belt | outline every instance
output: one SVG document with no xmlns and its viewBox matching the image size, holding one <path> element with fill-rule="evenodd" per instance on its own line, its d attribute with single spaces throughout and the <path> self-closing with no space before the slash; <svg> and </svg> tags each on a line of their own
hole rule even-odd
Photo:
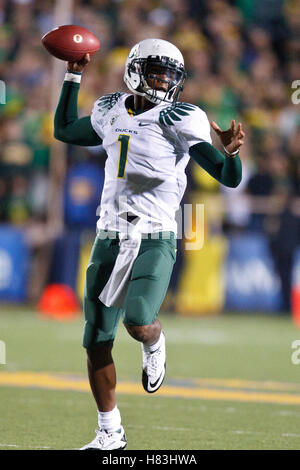
<svg viewBox="0 0 300 470">
<path fill-rule="evenodd" d="M 152 240 L 161 239 L 175 239 L 175 235 L 174 232 L 170 231 L 160 231 L 162 232 L 146 233 L 142 233 L 142 239 L 154 239 Z M 115 231 L 105 230 L 100 229 L 99 232 L 107 234 L 107 238 L 114 239 L 119 239 L 119 232 Z M 103 238 L 105 237 L 100 237 Z"/>
</svg>

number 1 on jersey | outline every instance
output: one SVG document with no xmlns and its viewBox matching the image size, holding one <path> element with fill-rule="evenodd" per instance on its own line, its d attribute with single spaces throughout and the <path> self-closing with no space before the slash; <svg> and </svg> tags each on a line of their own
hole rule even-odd
<svg viewBox="0 0 300 470">
<path fill-rule="evenodd" d="M 117 141 L 120 142 L 119 162 L 118 165 L 118 178 L 124 178 L 125 174 L 125 170 L 127 161 L 129 144 L 130 138 L 132 136 L 124 134 L 120 134 L 118 137 Z"/>
</svg>

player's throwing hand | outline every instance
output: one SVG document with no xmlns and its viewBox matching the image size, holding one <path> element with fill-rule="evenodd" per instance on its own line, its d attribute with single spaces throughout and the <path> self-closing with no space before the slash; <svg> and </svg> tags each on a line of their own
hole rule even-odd
<svg viewBox="0 0 300 470">
<path fill-rule="evenodd" d="M 215 131 L 219 137 L 225 149 L 228 154 L 232 154 L 238 151 L 241 146 L 244 142 L 245 133 L 242 129 L 242 124 L 239 122 L 236 127 L 235 120 L 232 120 L 230 128 L 226 131 L 222 131 L 218 125 L 212 120 L 210 124 Z"/>
<path fill-rule="evenodd" d="M 90 55 L 88 52 L 80 61 L 76 62 L 67 62 L 67 68 L 68 72 L 76 72 L 81 73 L 86 65 L 90 62 Z"/>
</svg>

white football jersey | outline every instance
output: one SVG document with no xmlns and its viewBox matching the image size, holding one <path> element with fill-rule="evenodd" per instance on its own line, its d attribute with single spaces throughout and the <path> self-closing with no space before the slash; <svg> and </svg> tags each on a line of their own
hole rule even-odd
<svg viewBox="0 0 300 470">
<path fill-rule="evenodd" d="M 142 233 L 151 233 L 161 231 L 172 231 L 177 234 L 177 226 L 175 216 L 186 188 L 186 178 L 185 169 L 189 160 L 189 147 L 203 141 L 211 143 L 210 126 L 205 112 L 195 105 L 179 102 L 174 105 L 167 104 L 163 102 L 149 110 L 137 115 L 130 115 L 125 105 L 125 100 L 131 95 L 117 92 L 100 98 L 95 102 L 91 117 L 91 122 L 95 131 L 103 141 L 103 146 L 107 154 L 107 159 L 105 165 L 105 180 L 101 199 L 100 212 L 100 217 L 97 225 L 99 229 L 119 231 L 123 213 L 129 212 L 138 216 L 142 219 Z"/>
</svg>

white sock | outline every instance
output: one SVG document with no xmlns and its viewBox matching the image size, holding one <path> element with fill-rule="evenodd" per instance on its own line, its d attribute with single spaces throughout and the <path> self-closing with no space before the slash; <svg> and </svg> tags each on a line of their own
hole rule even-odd
<svg viewBox="0 0 300 470">
<path fill-rule="evenodd" d="M 118 408 L 116 404 L 114 409 L 108 412 L 104 412 L 98 411 L 98 425 L 100 429 L 103 429 L 110 433 L 117 431 L 121 428 L 121 416 Z"/>
<path fill-rule="evenodd" d="M 158 340 L 155 344 L 148 346 L 143 344 L 144 351 L 147 352 L 153 352 L 157 350 L 160 346 L 162 342 L 163 338 L 163 334 L 161 330 L 160 336 Z"/>
</svg>

